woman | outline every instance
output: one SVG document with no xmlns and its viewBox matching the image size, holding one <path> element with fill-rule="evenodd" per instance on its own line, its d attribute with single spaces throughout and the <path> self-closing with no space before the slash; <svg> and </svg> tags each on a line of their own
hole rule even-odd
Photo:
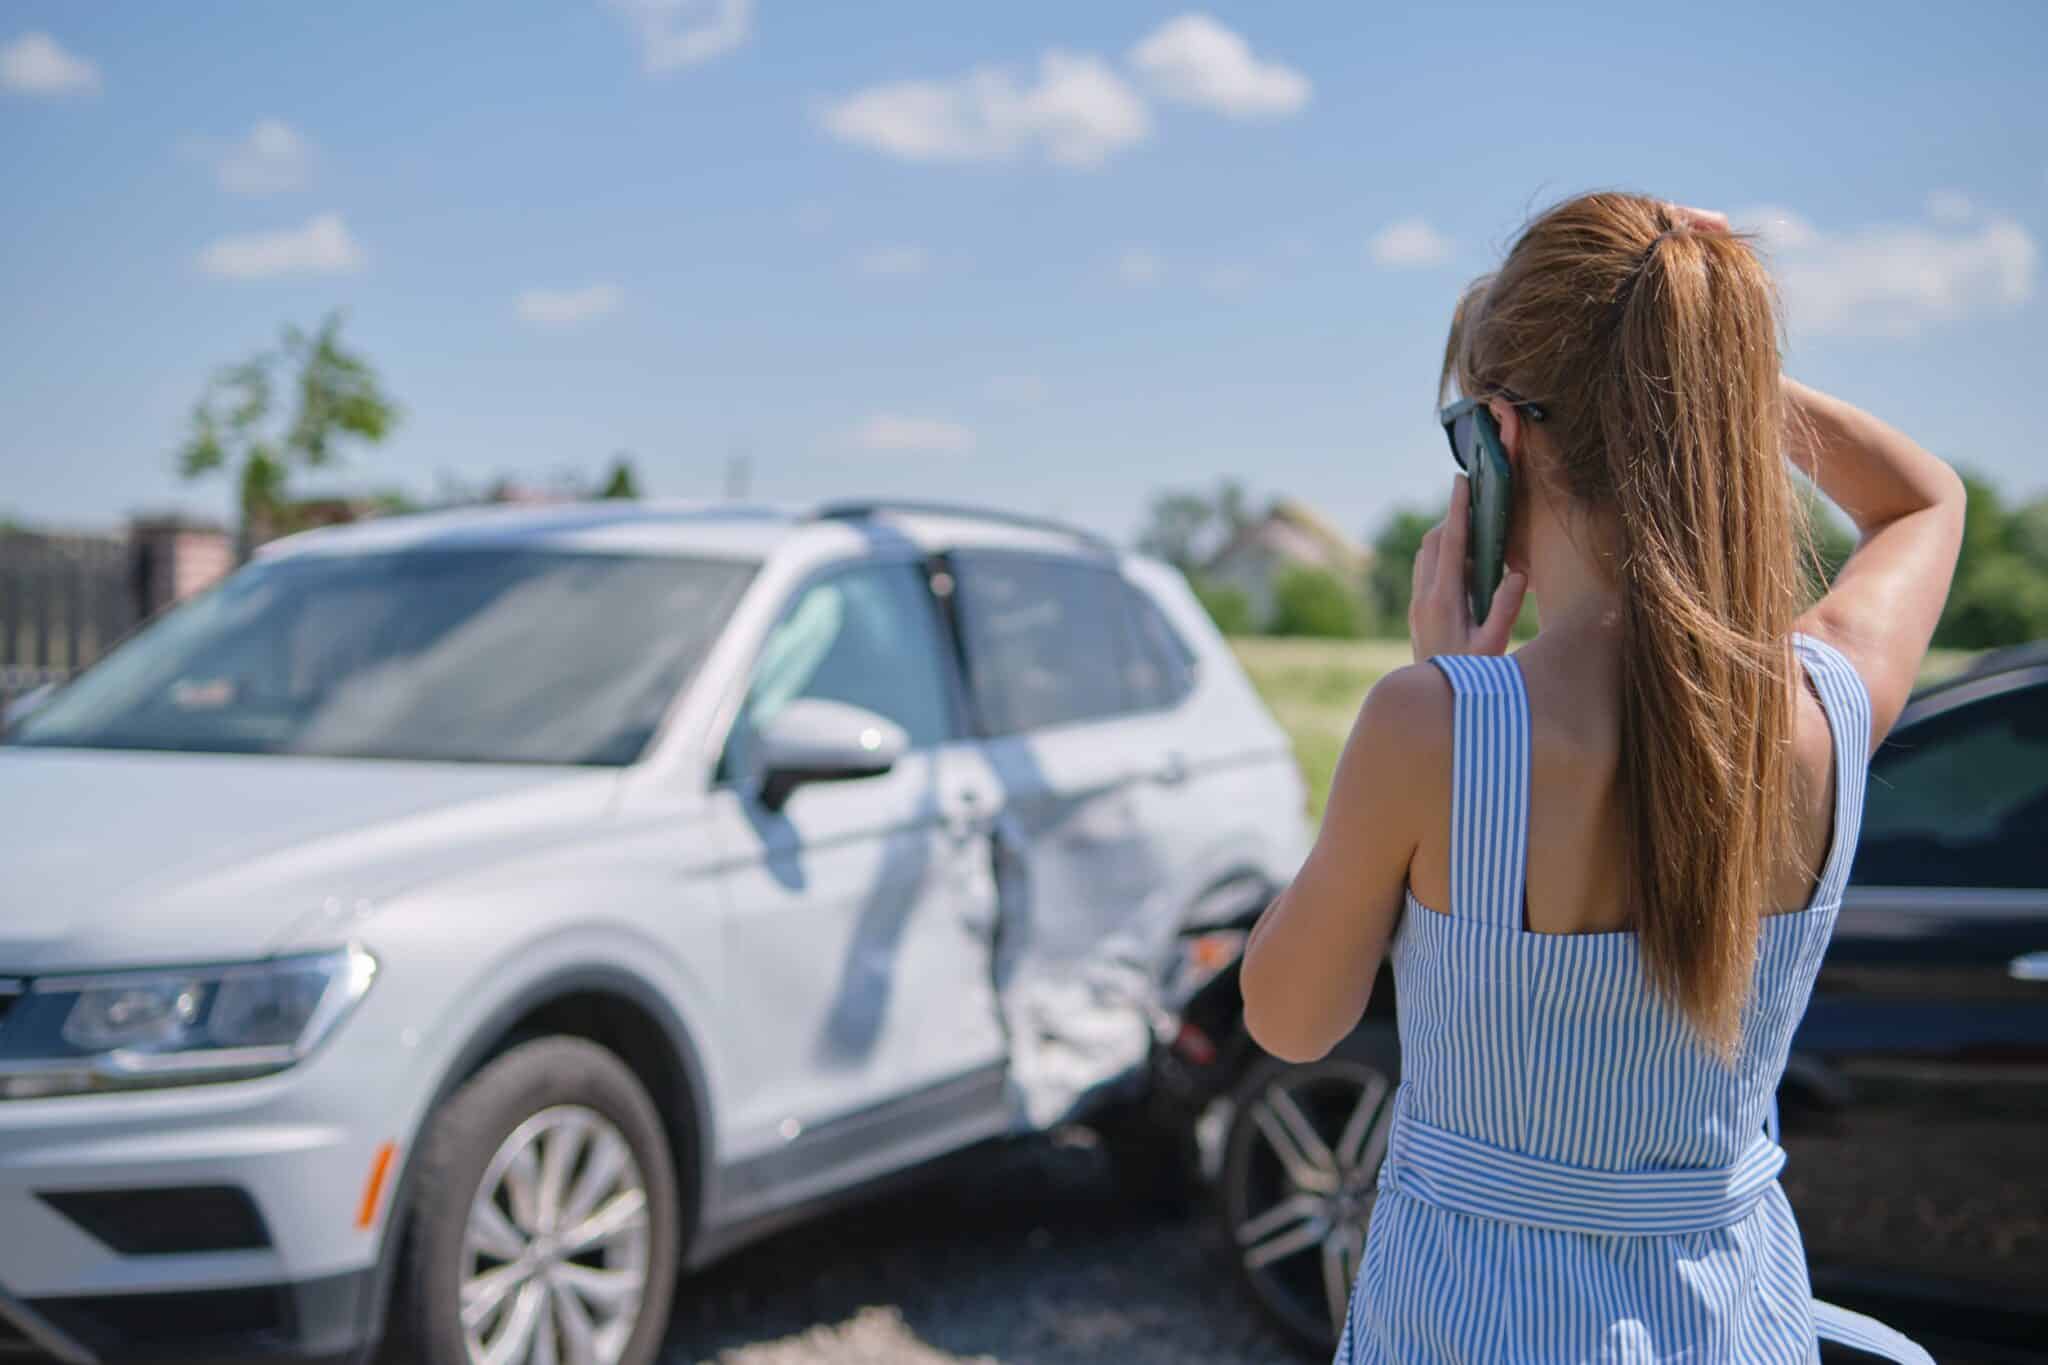
<svg viewBox="0 0 2048 1365">
<path fill-rule="evenodd" d="M 1418 555 L 1410 622 L 1417 664 L 1386 676 L 1367 697 L 1345 749 L 1314 851 L 1254 932 L 1241 975 L 1249 1030 L 1268 1051 L 1292 1061 L 1318 1059 L 1357 1024 L 1382 957 L 1393 957 L 1404 1077 L 1340 1361 L 1812 1361 L 1822 1334 L 1907 1360 L 1926 1355 L 1879 1325 L 1812 1302 L 1800 1236 L 1776 1176 L 1785 1156 L 1766 1132 L 1774 1092 L 1826 946 L 1857 836 L 1867 759 L 1904 707 L 1946 596 L 1963 528 L 1963 486 L 1947 466 L 1875 418 L 1781 376 L 1772 288 L 1760 261 L 1721 216 L 1607 192 L 1566 201 L 1527 225 L 1496 274 L 1472 286 L 1453 321 L 1444 382 L 1487 404 L 1513 475 L 1505 576 L 1482 623 L 1466 605 L 1466 480 Z M 1861 542 L 1824 597 L 1812 605 L 1802 497 L 1789 462 L 1854 519 Z M 1525 590 L 1540 604 L 1541 633 L 1503 658 Z"/>
</svg>

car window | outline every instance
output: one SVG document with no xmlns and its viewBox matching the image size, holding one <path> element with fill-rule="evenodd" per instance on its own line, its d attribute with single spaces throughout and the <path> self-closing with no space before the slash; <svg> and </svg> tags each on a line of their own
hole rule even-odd
<svg viewBox="0 0 2048 1365">
<path fill-rule="evenodd" d="M 1126 629 L 1120 576 L 1093 564 L 1022 554 L 980 552 L 957 555 L 958 600 L 965 636 L 973 695 L 984 726 L 993 734 L 1011 734 L 1113 715 L 1128 709 L 1121 666 Z"/>
<path fill-rule="evenodd" d="M 752 737 L 794 700 L 829 700 L 861 707 L 892 720 L 904 729 L 913 748 L 937 744 L 954 734 L 952 706 L 934 603 L 921 570 L 910 564 L 874 564 L 838 572 L 803 589 L 768 636 L 757 659 L 723 767 L 726 776 L 743 771 Z"/>
<path fill-rule="evenodd" d="M 1968 703 L 1897 731 L 1881 748 L 1872 765 L 1854 881 L 1872 885 L 2012 888 L 2048 886 L 2041 849 L 2048 845 L 2048 685 L 2036 685 Z"/>
<path fill-rule="evenodd" d="M 1177 704 L 1193 688 L 1195 656 L 1150 595 L 1126 581 L 1121 584 L 1127 618 L 1121 651 L 1124 673 L 1124 688 L 1129 706 L 1139 709 L 1161 709 Z"/>
</svg>

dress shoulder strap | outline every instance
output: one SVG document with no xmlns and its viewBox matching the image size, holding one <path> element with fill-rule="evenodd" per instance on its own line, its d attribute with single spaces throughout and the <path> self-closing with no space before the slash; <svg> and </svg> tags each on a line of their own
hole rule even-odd
<svg viewBox="0 0 2048 1365">
<path fill-rule="evenodd" d="M 1794 648 L 1826 716 L 1833 742 L 1835 800 L 1831 844 L 1812 903 L 1818 907 L 1837 903 L 1845 888 L 1859 833 L 1870 754 L 1871 706 L 1868 689 L 1850 661 L 1829 643 L 1804 633 L 1792 636 Z"/>
<path fill-rule="evenodd" d="M 1530 769 L 1530 729 L 1528 699 L 1519 665 L 1511 657 L 1445 655 L 1430 660 L 1448 680 L 1454 694 L 1452 817 L 1450 836 L 1450 913 L 1505 927 L 1521 928 L 1524 904 Z"/>
</svg>

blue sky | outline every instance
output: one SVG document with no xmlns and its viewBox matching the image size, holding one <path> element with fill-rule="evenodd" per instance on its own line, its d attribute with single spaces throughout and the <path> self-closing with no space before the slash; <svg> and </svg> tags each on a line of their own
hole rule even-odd
<svg viewBox="0 0 2048 1365">
<path fill-rule="evenodd" d="M 1462 281 L 1488 267 L 1525 212 L 1574 189 L 1617 184 L 1728 210 L 1767 226 L 1790 314 L 1790 367 L 2024 493 L 2048 490 L 2036 402 L 2048 382 L 2041 247 L 2048 234 L 2048 5 L 1578 3 L 1544 16 L 1526 4 L 1138 3 L 762 0 L 124 4 L 15 0 L 0 16 L 0 511 L 32 521 L 99 526 L 146 507 L 226 512 L 226 484 L 180 485 L 170 468 L 183 417 L 209 371 L 337 305 L 407 411 L 398 435 L 317 486 L 432 488 L 437 476 L 547 478 L 630 450 L 654 493 L 716 496 L 735 452 L 751 455 L 755 496 L 797 500 L 864 493 L 976 498 L 1131 533 L 1154 490 L 1239 475 L 1258 492 L 1301 495 L 1361 534 L 1394 504 L 1439 496 L 1449 471 L 1431 411 L 1444 319 Z"/>
</svg>

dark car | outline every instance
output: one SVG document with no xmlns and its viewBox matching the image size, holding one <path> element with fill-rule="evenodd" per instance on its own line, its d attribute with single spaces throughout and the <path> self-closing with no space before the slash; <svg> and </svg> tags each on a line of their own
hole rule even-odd
<svg viewBox="0 0 2048 1365">
<path fill-rule="evenodd" d="M 1873 761 L 1853 880 L 1780 1092 L 1785 1187 L 1805 1234 L 1815 1292 L 1931 1338 L 1962 1336 L 1992 1352 L 2048 1341 L 2048 642 L 1987 657 L 1963 676 L 1918 693 Z M 1159 1051 L 1153 1118 L 1196 1133 L 1200 1173 L 1213 1192 L 1242 1281 L 1276 1324 L 1310 1351 L 1329 1353 L 1355 1270 L 1400 1068 L 1391 979 L 1383 973 L 1364 1022 L 1325 1060 L 1295 1067 L 1265 1056 L 1243 1031 L 1234 963 L 1201 985 L 1182 1012 L 1179 1037 Z"/>
</svg>

